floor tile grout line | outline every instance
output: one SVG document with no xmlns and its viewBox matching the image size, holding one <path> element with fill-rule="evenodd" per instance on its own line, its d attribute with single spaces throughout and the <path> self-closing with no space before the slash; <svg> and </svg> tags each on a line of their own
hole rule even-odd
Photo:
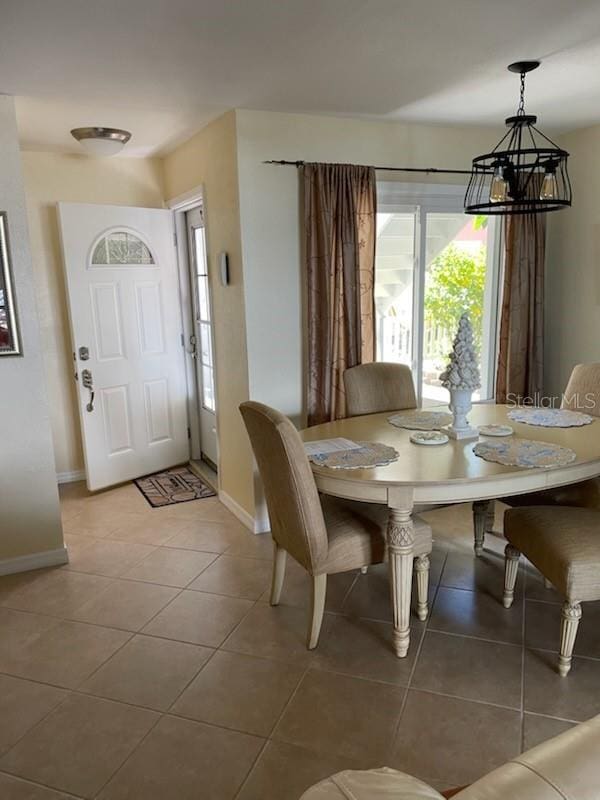
<svg viewBox="0 0 600 800">
<path fill-rule="evenodd" d="M 127 577 L 123 577 L 123 579 L 135 582 L 149 583 L 149 584 L 161 586 L 165 586 L 169 588 L 181 588 L 182 590 L 186 589 L 211 566 L 219 559 L 220 555 L 206 552 L 206 554 L 215 556 L 212 560 L 201 569 L 199 573 L 192 578 L 186 585 L 182 587 L 165 584 L 155 581 L 150 581 L 138 578 Z M 154 553 L 151 553 L 144 557 L 140 563 L 135 566 L 139 566 Z M 164 549 L 161 545 L 156 549 Z M 188 552 L 184 548 L 181 552 Z M 205 552 L 203 551 L 192 551 L 195 552 Z"/>
<path fill-rule="evenodd" d="M 58 624 L 62 622 L 103 629 L 115 632 L 136 634 L 141 632 L 141 630 L 133 630 L 126 628 L 120 628 L 109 625 L 103 625 L 99 623 L 85 621 L 63 616 L 58 616 L 36 611 L 32 611 L 6 606 L 0 606 L 0 612 L 4 609 L 23 614 L 27 614 L 33 616 L 38 616 L 50 619 L 55 620 Z"/>
<path fill-rule="evenodd" d="M 521 661 L 521 674 L 520 697 L 521 721 L 521 738 L 519 751 L 523 752 L 525 744 L 525 665 L 526 643 L 526 601 L 522 605 L 522 638 Z M 526 596 L 527 579 L 527 574 L 524 570 L 522 579 L 524 596 Z"/>
<path fill-rule="evenodd" d="M 490 701 L 464 697 L 464 696 L 434 690 L 411 686 L 409 691 L 423 693 L 456 700 L 467 703 L 473 703 L 479 705 L 510 711 L 514 713 L 520 714 L 520 710 L 518 706 L 509 706 L 496 703 Z"/>
<path fill-rule="evenodd" d="M 185 692 L 213 659 L 219 649 L 214 649 L 207 659 L 199 668 L 177 695 L 164 713 L 173 714 L 176 716 L 180 716 L 171 710 Z"/>
<path fill-rule="evenodd" d="M 554 716 L 540 712 L 530 711 L 526 711 L 525 713 L 530 716 L 534 716 L 558 721 L 571 723 L 576 725 L 581 723 L 583 721 L 570 718 Z"/>
<path fill-rule="evenodd" d="M 94 798 L 98 798 L 104 789 L 137 751 L 150 735 L 165 715 L 161 712 L 155 712 L 156 716 L 155 720 L 146 733 L 117 767 L 110 775 L 109 777 L 94 794 Z"/>
<path fill-rule="evenodd" d="M 200 722 L 211 723 L 172 711 L 173 706 L 188 686 L 202 671 L 213 658 L 217 652 L 243 656 L 285 666 L 285 662 L 245 653 L 216 649 L 190 680 L 167 709 L 160 709 L 152 706 L 99 694 L 83 689 L 83 685 L 95 674 L 96 670 L 76 688 L 67 687 L 42 681 L 37 679 L 26 678 L 9 672 L 0 672 L 0 675 L 15 679 L 64 691 L 68 694 L 89 698 L 96 699 L 151 712 L 185 717 Z M 405 683 L 395 683 L 368 676 L 349 673 L 319 666 L 311 661 L 304 670 L 300 679 L 301 681 L 308 672 L 319 672 L 382 686 L 392 689 L 417 691 L 455 699 L 517 711 L 520 709 L 516 706 L 508 706 L 485 700 L 481 700 L 413 685 L 409 686 Z M 528 712 L 540 716 L 567 721 L 577 721 L 538 712 Z M 67 698 L 63 698 L 49 713 L 60 705 Z M 29 732 L 40 723 L 36 722 L 29 730 Z M 215 727 L 228 727 L 216 724 Z"/>
<path fill-rule="evenodd" d="M 263 745 L 246 774 L 232 800 L 237 800 L 244 787 L 267 746 L 270 741 L 278 741 L 271 738 L 279 725 L 283 717 L 296 695 L 299 689 L 310 669 L 310 661 L 304 670 L 295 687 L 271 729 L 271 730 Z"/>
<path fill-rule="evenodd" d="M 360 570 L 358 570 L 350 586 L 344 595 L 340 604 L 340 612 L 343 616 L 346 603 L 352 591 L 358 582 L 359 578 L 361 574 Z"/>
<path fill-rule="evenodd" d="M 2 755 L 0 759 L 0 765 L 5 756 L 7 756 L 16 747 L 20 744 L 20 742 L 46 720 L 53 713 L 67 701 L 72 692 L 68 689 L 64 689 L 65 693 L 65 696 L 33 725 L 29 728 L 14 742 L 10 746 Z"/>
<path fill-rule="evenodd" d="M 66 798 L 72 798 L 72 800 L 86 800 L 80 795 L 76 795 L 63 789 L 57 789 L 56 787 L 28 778 L 22 776 L 17 774 L 8 772 L 0 768 L 0 775 L 5 775 L 22 783 L 35 786 L 55 792 L 60 792 L 65 795 Z"/>
<path fill-rule="evenodd" d="M 390 759 L 399 730 L 406 706 L 412 681 L 415 673 L 425 638 L 428 631 L 432 611 L 439 591 L 444 570 L 447 562 L 448 555 L 446 552 L 440 573 L 439 580 L 436 585 L 435 589 L 422 632 L 417 648 L 413 664 L 410 670 L 406 688 L 403 697 L 391 740 L 387 753 L 388 760 Z"/>
<path fill-rule="evenodd" d="M 147 732 L 129 754 L 94 795 L 94 800 L 98 798 L 109 783 L 115 778 L 118 773 L 136 753 L 158 725 L 164 718 L 168 717 L 220 730 L 237 733 L 245 736 L 264 740 L 263 746 L 259 752 L 260 754 L 270 739 L 256 734 L 252 734 L 238 729 L 230 728 L 213 723 L 164 712 L 155 712 L 157 719 Z M 252 767 L 256 760 L 252 763 Z"/>
<path fill-rule="evenodd" d="M 428 627 L 428 632 L 439 634 L 489 643 L 493 644 L 519 648 L 523 646 L 521 642 L 510 642 L 502 640 L 492 639 L 486 637 L 469 634 L 443 630 L 433 627 Z"/>
</svg>

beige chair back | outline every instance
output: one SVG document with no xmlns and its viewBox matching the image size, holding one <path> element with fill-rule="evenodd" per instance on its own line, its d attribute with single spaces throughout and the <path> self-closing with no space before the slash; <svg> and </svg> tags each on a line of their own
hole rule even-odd
<svg viewBox="0 0 600 800">
<path fill-rule="evenodd" d="M 288 552 L 311 573 L 328 554 L 328 541 L 325 523 L 318 493 L 303 444 L 296 429 L 290 420 L 278 411 L 260 403 L 249 401 L 241 404 L 240 408 L 249 436 L 264 487 L 271 526 L 271 533 L 276 542 Z"/>
<path fill-rule="evenodd" d="M 409 367 L 402 364 L 378 362 L 359 365 L 348 369 L 344 373 L 344 378 L 347 413 L 348 417 L 398 410 L 416 408 L 417 404 L 412 374 Z"/>
<path fill-rule="evenodd" d="M 596 417 L 600 417 L 600 361 L 586 364 L 580 364 L 574 367 L 565 391 L 561 407 L 567 409 L 587 413 Z"/>
</svg>

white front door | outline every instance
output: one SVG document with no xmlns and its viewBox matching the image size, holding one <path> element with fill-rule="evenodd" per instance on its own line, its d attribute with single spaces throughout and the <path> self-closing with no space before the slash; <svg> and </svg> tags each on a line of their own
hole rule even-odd
<svg viewBox="0 0 600 800">
<path fill-rule="evenodd" d="M 168 210 L 59 203 L 59 213 L 67 288 L 87 483 L 89 490 L 96 490 L 170 467 L 188 460 L 189 454 L 186 403 L 187 394 L 181 329 L 181 315 L 172 213 Z"/>
</svg>

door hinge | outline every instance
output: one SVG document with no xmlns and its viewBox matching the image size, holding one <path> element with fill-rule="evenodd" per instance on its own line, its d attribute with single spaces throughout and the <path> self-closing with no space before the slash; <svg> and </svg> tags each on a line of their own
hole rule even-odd
<svg viewBox="0 0 600 800">
<path fill-rule="evenodd" d="M 183 347 L 185 347 L 185 343 L 184 334 L 182 333 L 180 333 L 180 339 L 182 348 Z"/>
<path fill-rule="evenodd" d="M 188 439 L 191 439 L 191 429 L 189 426 L 187 429 L 187 435 Z"/>
<path fill-rule="evenodd" d="M 177 248 L 178 244 L 177 230 L 175 228 L 173 231 L 173 237 L 174 247 Z"/>
</svg>

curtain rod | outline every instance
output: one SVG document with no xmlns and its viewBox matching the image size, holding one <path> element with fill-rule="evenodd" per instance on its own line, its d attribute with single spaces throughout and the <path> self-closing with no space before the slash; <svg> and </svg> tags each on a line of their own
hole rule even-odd
<svg viewBox="0 0 600 800">
<path fill-rule="evenodd" d="M 457 174 L 471 175 L 471 170 L 464 170 L 433 168 L 395 167 L 379 166 L 375 166 L 374 169 L 381 171 L 391 171 L 420 173 Z M 291 166 L 300 167 L 305 165 L 305 161 L 299 160 L 295 161 L 279 160 L 268 160 L 262 162 L 265 164 L 284 166 Z"/>
</svg>

